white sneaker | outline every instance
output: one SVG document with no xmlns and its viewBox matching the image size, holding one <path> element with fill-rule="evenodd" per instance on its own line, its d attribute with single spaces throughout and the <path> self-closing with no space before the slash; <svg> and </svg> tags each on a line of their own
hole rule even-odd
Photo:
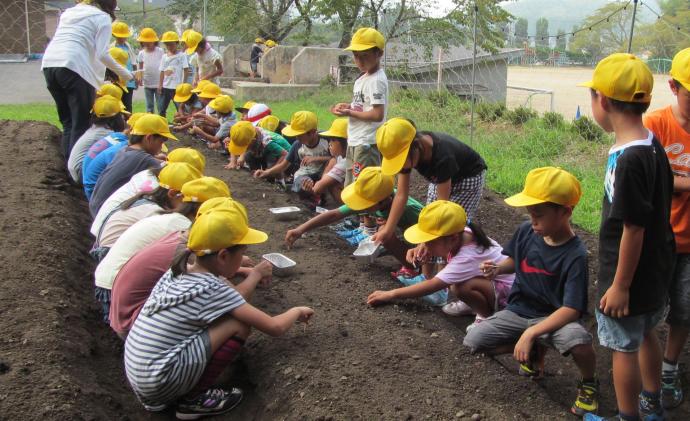
<svg viewBox="0 0 690 421">
<path fill-rule="evenodd" d="M 468 333 L 480 323 L 486 320 L 487 319 L 476 314 L 475 320 L 474 322 L 466 327 L 466 333 Z"/>
<path fill-rule="evenodd" d="M 467 304 L 460 300 L 447 304 L 442 307 L 442 311 L 446 314 L 452 316 L 461 316 L 474 315 L 474 312 Z"/>
</svg>

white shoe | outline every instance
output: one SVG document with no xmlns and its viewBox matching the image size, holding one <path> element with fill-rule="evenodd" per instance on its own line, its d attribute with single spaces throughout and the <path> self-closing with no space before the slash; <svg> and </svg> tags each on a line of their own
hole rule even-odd
<svg viewBox="0 0 690 421">
<path fill-rule="evenodd" d="M 466 333 L 468 333 L 480 323 L 486 320 L 487 319 L 476 314 L 475 320 L 474 322 L 466 327 Z"/>
<path fill-rule="evenodd" d="M 460 300 L 447 304 L 442 307 L 442 311 L 446 314 L 452 316 L 461 316 L 474 315 L 475 313 L 467 304 Z"/>
</svg>

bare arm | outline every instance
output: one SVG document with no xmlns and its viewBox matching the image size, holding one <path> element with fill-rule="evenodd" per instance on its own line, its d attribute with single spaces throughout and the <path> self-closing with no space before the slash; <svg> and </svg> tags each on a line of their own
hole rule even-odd
<svg viewBox="0 0 690 421">
<path fill-rule="evenodd" d="M 409 192 L 410 173 L 406 174 L 398 173 L 397 190 L 392 203 L 386 222 L 372 238 L 372 240 L 378 243 L 382 243 L 390 239 L 394 232 L 407 204 Z"/>
<path fill-rule="evenodd" d="M 313 314 L 313 311 L 307 307 L 295 307 L 277 316 L 271 316 L 254 307 L 250 303 L 246 303 L 232 311 L 233 317 L 246 324 L 257 329 L 262 332 L 275 337 L 281 336 L 287 332 L 297 321 L 307 322 Z"/>
<path fill-rule="evenodd" d="M 264 170 L 259 170 L 261 171 L 258 176 L 260 178 L 264 178 L 277 176 L 282 173 L 289 167 L 290 163 L 285 159 L 272 167 L 268 169 Z"/>
<path fill-rule="evenodd" d="M 285 241 L 289 248 L 290 246 L 305 233 L 320 227 L 332 224 L 343 219 L 348 215 L 341 212 L 337 209 L 333 209 L 316 216 L 305 222 L 296 228 L 289 230 L 286 234 Z"/>
<path fill-rule="evenodd" d="M 434 277 L 434 278 L 412 285 L 387 291 L 374 291 L 367 299 L 367 304 L 373 306 L 391 301 L 395 299 L 416 298 L 428 295 L 447 287 L 448 285 L 446 284 L 438 278 Z"/>
<path fill-rule="evenodd" d="M 629 289 L 639 262 L 645 231 L 644 227 L 625 223 L 623 228 L 623 232 L 620 243 L 618 264 L 612 285 L 605 293 L 600 301 L 600 310 L 605 314 L 617 318 L 623 317 L 629 315 Z"/>
<path fill-rule="evenodd" d="M 451 179 L 448 179 L 448 180 L 442 183 L 436 185 L 437 189 L 437 200 L 449 200 L 450 196 L 451 188 Z"/>
<path fill-rule="evenodd" d="M 674 192 L 690 192 L 690 177 L 676 176 L 674 176 Z"/>
<path fill-rule="evenodd" d="M 554 332 L 568 324 L 579 319 L 581 315 L 580 311 L 569 307 L 564 306 L 555 311 L 543 320 L 525 330 L 516 344 L 514 350 L 514 358 L 518 361 L 525 363 L 529 361 L 530 352 L 536 339 L 542 335 Z"/>
<path fill-rule="evenodd" d="M 223 69 L 222 62 L 219 60 L 215 62 L 215 71 L 211 72 L 208 74 L 200 76 L 199 80 L 200 79 L 211 79 L 222 74 L 224 70 Z"/>
<path fill-rule="evenodd" d="M 367 111 L 357 111 L 349 109 L 342 110 L 343 115 L 350 116 L 363 121 L 378 122 L 383 121 L 384 117 L 384 106 L 381 104 L 375 104 L 371 110 Z"/>
<path fill-rule="evenodd" d="M 246 301 L 250 301 L 257 286 L 262 279 L 270 279 L 272 271 L 272 265 L 267 261 L 263 260 L 251 269 L 244 281 L 234 287 L 236 291 L 240 293 Z"/>
</svg>

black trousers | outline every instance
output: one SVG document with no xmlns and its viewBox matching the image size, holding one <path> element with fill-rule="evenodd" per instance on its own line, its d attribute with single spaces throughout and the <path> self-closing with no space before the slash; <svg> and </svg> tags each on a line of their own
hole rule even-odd
<svg viewBox="0 0 690 421">
<path fill-rule="evenodd" d="M 131 113 L 132 113 L 132 105 L 134 92 L 136 88 L 131 88 L 127 87 L 128 92 L 123 92 L 122 101 L 125 106 L 126 110 Z"/>
<path fill-rule="evenodd" d="M 48 88 L 56 104 L 59 119 L 63 127 L 62 152 L 65 159 L 67 161 L 73 146 L 80 137 L 91 125 L 90 113 L 95 99 L 95 88 L 70 69 L 57 67 L 43 69 Z"/>
</svg>

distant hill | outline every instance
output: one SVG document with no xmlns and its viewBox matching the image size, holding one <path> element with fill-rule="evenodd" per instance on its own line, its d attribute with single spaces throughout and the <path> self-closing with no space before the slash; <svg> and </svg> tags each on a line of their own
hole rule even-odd
<svg viewBox="0 0 690 421">
<path fill-rule="evenodd" d="M 556 1 L 552 0 L 518 0 L 516 1 L 506 1 L 502 2 L 501 6 L 517 18 L 526 18 L 529 23 L 528 30 L 530 35 L 535 35 L 537 18 L 546 17 L 549 21 L 549 31 L 551 35 L 555 35 L 560 28 L 567 32 L 571 30 L 574 25 L 579 25 L 586 17 L 594 12 L 601 7 L 612 1 L 608 0 L 560 0 Z M 643 22 L 651 22 L 655 18 L 645 6 L 638 6 L 638 13 Z M 645 0 L 654 10 L 660 11 L 656 0 Z"/>
</svg>

